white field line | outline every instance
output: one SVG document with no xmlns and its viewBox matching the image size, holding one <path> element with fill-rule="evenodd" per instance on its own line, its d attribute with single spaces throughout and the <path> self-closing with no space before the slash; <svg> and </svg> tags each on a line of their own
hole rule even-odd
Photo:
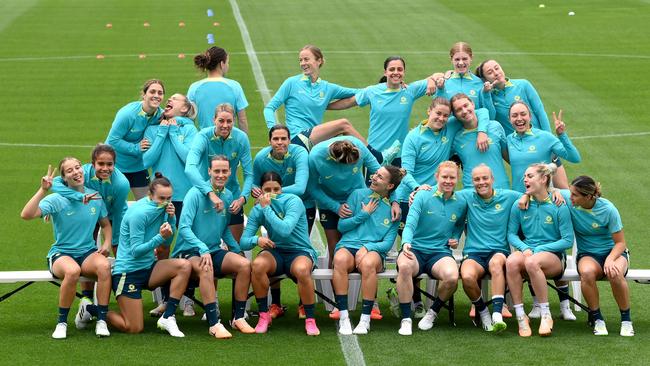
<svg viewBox="0 0 650 366">
<path fill-rule="evenodd" d="M 650 135 L 650 131 L 645 132 L 627 133 L 613 134 L 599 135 L 583 136 L 579 136 L 571 138 L 573 140 L 593 139 L 600 138 L 621 137 L 633 137 L 646 135 Z"/>
<path fill-rule="evenodd" d="M 359 345 L 358 340 L 356 335 L 350 335 L 346 336 L 338 334 L 338 336 L 342 351 L 347 365 L 350 366 L 366 366 L 363 354 Z"/>
</svg>

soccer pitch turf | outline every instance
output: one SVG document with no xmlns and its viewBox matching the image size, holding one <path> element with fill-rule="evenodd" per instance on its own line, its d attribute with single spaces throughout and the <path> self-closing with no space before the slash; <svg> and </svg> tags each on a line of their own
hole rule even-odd
<svg viewBox="0 0 650 366">
<path fill-rule="evenodd" d="M 643 100 L 650 100 L 650 49 L 647 1 L 548 1 L 542 9 L 533 1 L 373 1 L 237 0 L 261 68 L 257 83 L 232 5 L 236 0 L 171 2 L 156 1 L 4 0 L 0 5 L 0 98 L 4 107 L 0 135 L 0 270 L 45 270 L 45 255 L 53 239 L 50 224 L 20 221 L 19 212 L 36 189 L 47 166 L 70 154 L 88 162 L 92 145 L 105 139 L 117 109 L 138 98 L 139 86 L 150 77 L 164 80 L 168 96 L 182 92 L 203 76 L 193 68 L 192 57 L 207 48 L 206 33 L 213 33 L 217 44 L 231 53 L 229 78 L 240 81 L 250 104 L 247 110 L 252 146 L 266 146 L 266 130 L 262 115 L 264 80 L 272 95 L 285 78 L 299 73 L 297 51 L 308 42 L 320 46 L 326 57 L 322 78 L 349 87 L 362 87 L 376 83 L 387 55 L 403 55 L 407 64 L 407 83 L 450 68 L 448 50 L 455 41 L 465 40 L 474 47 L 474 67 L 488 57 L 499 61 L 509 77 L 529 79 L 539 91 L 548 113 L 563 109 L 568 132 L 583 157 L 581 164 L 566 164 L 569 177 L 590 174 L 602 183 L 604 196 L 616 204 L 622 216 L 633 268 L 650 268 L 650 252 L 643 239 L 650 237 L 646 197 L 649 191 L 650 114 Z M 460 287 L 456 295 L 457 327 L 449 327 L 445 313 L 431 332 L 414 331 L 413 337 L 398 337 L 399 320 L 389 314 L 385 293 L 388 283 L 380 283 L 379 298 L 385 319 L 373 322 L 371 335 L 356 338 L 363 358 L 352 358 L 347 341 L 341 341 L 321 304 L 316 308 L 320 337 L 305 337 L 303 323 L 295 318 L 297 298 L 294 284 L 283 284 L 283 302 L 289 306 L 289 314 L 274 323 L 269 335 L 235 335 L 231 341 L 213 341 L 200 319 L 179 317 L 179 325 L 188 337 L 175 340 L 155 329 L 155 319 L 145 319 L 145 333 L 137 335 L 112 334 L 111 338 L 98 340 L 90 331 L 76 331 L 71 320 L 67 341 L 50 339 L 56 316 L 57 288 L 39 282 L 0 304 L 0 345 L 4 364 L 69 363 L 155 364 L 206 363 L 251 364 L 343 364 L 363 361 L 367 364 L 476 364 L 483 363 L 646 364 L 650 356 L 646 338 L 650 330 L 650 287 L 631 283 L 632 314 L 637 336 L 630 340 L 618 336 L 619 315 L 607 283 L 600 283 L 602 307 L 611 335 L 597 338 L 592 336 L 583 311 L 573 323 L 556 319 L 552 338 L 520 339 L 516 334 L 516 321 L 508 321 L 508 330 L 501 335 L 486 334 L 472 326 L 466 315 L 470 304 Z M 346 116 L 360 131 L 367 131 L 368 107 L 325 114 L 325 121 Z M 230 309 L 230 281 L 222 281 L 219 289 L 222 313 Z M 413 107 L 412 126 L 425 117 L 428 98 L 423 98 Z M 0 285 L 0 294 L 12 290 L 16 285 Z M 550 294 L 552 309 L 557 310 L 557 296 Z M 213 9 L 214 17 L 206 17 L 206 9 Z M 356 325 L 358 310 L 351 317 Z M 146 301 L 145 311 L 154 306 Z"/>
</svg>

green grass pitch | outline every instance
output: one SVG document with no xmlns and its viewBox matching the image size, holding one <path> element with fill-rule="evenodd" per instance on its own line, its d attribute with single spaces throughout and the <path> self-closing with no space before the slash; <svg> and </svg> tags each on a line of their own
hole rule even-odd
<svg viewBox="0 0 650 366">
<path fill-rule="evenodd" d="M 238 0 L 268 86 L 272 94 L 286 77 L 299 73 L 297 51 L 308 42 L 322 47 L 326 60 L 321 77 L 341 85 L 359 87 L 374 84 L 383 73 L 382 62 L 388 55 L 402 55 L 407 61 L 407 81 L 419 80 L 434 71 L 449 69 L 448 50 L 453 42 L 463 40 L 473 45 L 475 66 L 488 57 L 497 59 L 511 78 L 527 78 L 536 86 L 549 113 L 563 108 L 568 132 L 584 158 L 580 165 L 567 164 L 568 175 L 589 174 L 601 181 L 605 197 L 615 202 L 621 213 L 634 268 L 650 268 L 648 208 L 650 139 L 650 115 L 646 101 L 650 99 L 649 1 L 548 1 L 542 9 L 536 1 L 431 1 L 335 0 L 318 2 L 301 0 Z M 204 77 L 193 68 L 192 57 L 207 48 L 206 33 L 213 33 L 217 44 L 231 52 L 229 77 L 241 82 L 250 104 L 248 112 L 252 146 L 266 145 L 262 101 L 230 3 L 226 0 L 170 2 L 156 1 L 4 0 L 0 5 L 0 97 L 4 111 L 0 120 L 0 270 L 46 269 L 44 257 L 52 240 L 51 227 L 38 221 L 22 222 L 18 213 L 35 190 L 48 165 L 53 164 L 70 154 L 88 162 L 91 146 L 105 138 L 117 109 L 138 97 L 139 85 L 153 76 L 165 81 L 168 96 L 176 92 L 186 93 L 190 83 Z M 179 326 L 188 336 L 180 341 L 155 330 L 155 319 L 145 319 L 145 332 L 139 336 L 114 333 L 109 339 L 97 340 L 92 331 L 78 331 L 70 324 L 67 341 L 50 339 L 56 316 L 57 288 L 40 282 L 0 304 L 0 346 L 3 364 L 184 364 L 346 364 L 334 325 L 320 304 L 317 308 L 317 320 L 323 334 L 315 339 L 304 336 L 303 323 L 295 318 L 297 296 L 292 283 L 283 284 L 283 302 L 289 306 L 288 316 L 275 322 L 269 334 L 248 336 L 236 333 L 231 341 L 215 341 L 208 336 L 205 324 L 196 318 L 179 318 Z M 632 340 L 617 336 L 619 316 L 608 285 L 601 284 L 601 304 L 610 329 L 610 336 L 596 339 L 586 325 L 586 313 L 578 313 L 578 322 L 569 323 L 556 319 L 553 337 L 519 339 L 514 321 L 509 321 L 509 330 L 497 336 L 474 329 L 466 315 L 470 304 L 460 288 L 457 294 L 457 328 L 450 327 L 444 314 L 431 332 L 414 331 L 412 338 L 397 337 L 398 320 L 389 315 L 385 293 L 388 283 L 380 283 L 379 299 L 386 318 L 373 322 L 371 335 L 357 338 L 366 364 L 553 364 L 645 364 L 650 357 L 646 339 L 650 331 L 650 287 L 631 283 L 632 314 L 637 334 Z M 367 131 L 368 108 L 326 114 L 326 120 L 347 116 L 360 131 Z M 222 312 L 230 311 L 229 281 L 223 281 L 219 286 Z M 412 126 L 425 117 L 426 97 L 413 107 Z M 0 294 L 12 290 L 15 285 L 0 285 Z M 557 297 L 551 294 L 552 309 L 557 311 Z M 214 18 L 206 17 L 207 8 L 214 9 Z"/>
</svg>

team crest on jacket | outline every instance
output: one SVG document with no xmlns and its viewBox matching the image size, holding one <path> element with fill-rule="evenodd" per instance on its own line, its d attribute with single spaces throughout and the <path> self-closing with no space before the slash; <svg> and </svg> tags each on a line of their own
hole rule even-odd
<svg viewBox="0 0 650 366">
<path fill-rule="evenodd" d="M 457 215 L 454 213 L 453 213 L 450 218 L 451 223 L 452 222 L 456 222 L 457 219 Z"/>
<path fill-rule="evenodd" d="M 475 96 L 476 95 L 476 91 L 473 89 L 471 89 L 469 93 L 471 96 Z"/>
<path fill-rule="evenodd" d="M 288 167 L 286 171 L 288 175 L 289 174 L 292 174 L 294 171 L 292 167 Z"/>
<path fill-rule="evenodd" d="M 95 207 L 91 207 L 90 211 L 91 213 L 91 215 L 95 215 L 96 213 L 96 209 Z"/>
<path fill-rule="evenodd" d="M 407 98 L 404 96 L 403 95 L 400 99 L 400 104 L 407 104 Z"/>
<path fill-rule="evenodd" d="M 233 152 L 232 151 L 231 156 L 233 159 L 237 158 L 237 152 Z"/>
<path fill-rule="evenodd" d="M 529 146 L 528 150 L 530 151 L 528 152 L 532 152 L 536 151 L 536 147 L 535 145 L 531 145 L 532 146 Z"/>
<path fill-rule="evenodd" d="M 522 98 L 518 95 L 517 94 L 514 98 L 515 101 L 520 101 L 521 99 Z"/>
<path fill-rule="evenodd" d="M 383 225 L 387 227 L 390 225 L 390 220 L 387 218 L 386 217 L 383 221 Z"/>
<path fill-rule="evenodd" d="M 547 223 L 545 224 L 552 224 L 553 222 L 553 220 L 551 216 L 549 215 L 550 216 L 546 216 L 545 222 Z"/>
<path fill-rule="evenodd" d="M 502 206 L 501 205 L 497 203 L 495 206 L 495 210 L 498 211 L 502 210 Z"/>
<path fill-rule="evenodd" d="M 593 229 L 597 229 L 599 226 L 599 224 L 595 222 L 594 221 L 591 225 Z"/>
<path fill-rule="evenodd" d="M 356 165 L 352 170 L 352 171 L 354 174 L 358 173 L 359 169 Z"/>
</svg>

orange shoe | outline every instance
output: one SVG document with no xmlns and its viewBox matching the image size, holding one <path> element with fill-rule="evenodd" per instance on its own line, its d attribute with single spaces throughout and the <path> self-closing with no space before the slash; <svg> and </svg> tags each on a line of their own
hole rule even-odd
<svg viewBox="0 0 650 366">
<path fill-rule="evenodd" d="M 301 319 L 306 319 L 306 314 L 303 305 L 299 305 L 298 308 L 298 318 Z"/>
<path fill-rule="evenodd" d="M 469 317 L 472 319 L 475 318 L 476 314 L 475 313 L 475 306 L 473 305 L 471 305 L 469 313 Z"/>
<path fill-rule="evenodd" d="M 209 334 L 218 339 L 227 339 L 232 338 L 232 335 L 220 322 L 209 328 Z"/>
<path fill-rule="evenodd" d="M 531 327 L 530 329 L 529 321 L 528 317 L 524 315 L 525 316 L 519 317 L 517 318 L 519 330 L 519 335 L 522 337 L 530 337 L 532 334 Z"/>
<path fill-rule="evenodd" d="M 340 318 L 340 313 L 338 309 L 336 308 L 334 308 L 329 314 L 329 318 L 335 320 L 339 320 Z"/>
<path fill-rule="evenodd" d="M 504 304 L 502 310 L 502 314 L 503 318 L 512 318 L 513 316 L 511 312 L 510 312 L 508 307 L 507 304 Z"/>
<path fill-rule="evenodd" d="M 272 319 L 280 318 L 280 317 L 284 316 L 284 309 L 280 306 L 276 304 L 271 304 L 268 311 Z"/>
<path fill-rule="evenodd" d="M 372 311 L 371 312 L 371 319 L 374 320 L 381 320 L 383 317 L 379 308 L 380 307 L 373 307 Z"/>
<path fill-rule="evenodd" d="M 237 319 L 232 322 L 232 328 L 238 330 L 242 333 L 246 334 L 250 334 L 255 333 L 255 329 L 248 324 L 244 317 Z"/>
<path fill-rule="evenodd" d="M 544 337 L 549 336 L 552 334 L 553 322 L 553 320 L 550 314 L 545 314 L 541 316 L 540 324 L 538 332 L 540 336 Z"/>
</svg>

